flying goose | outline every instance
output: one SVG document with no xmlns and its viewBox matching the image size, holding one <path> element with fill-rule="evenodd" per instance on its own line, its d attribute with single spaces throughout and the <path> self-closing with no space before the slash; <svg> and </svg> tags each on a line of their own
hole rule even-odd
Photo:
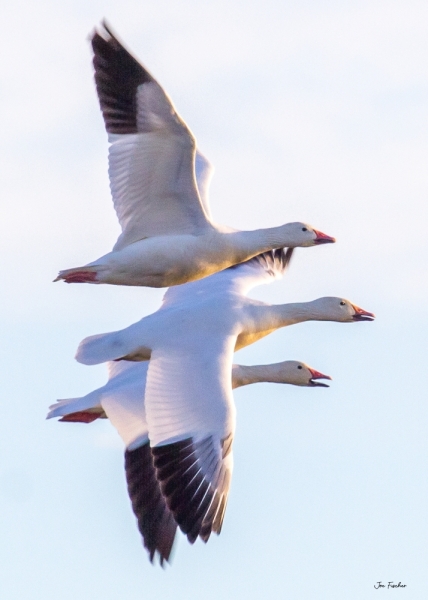
<svg viewBox="0 0 428 600">
<path fill-rule="evenodd" d="M 149 441 L 144 402 L 146 378 L 149 365 L 148 361 L 140 362 L 121 361 L 108 363 L 109 378 L 107 384 L 81 398 L 61 400 L 51 406 L 47 418 L 61 417 L 59 421 L 89 423 L 99 418 L 109 418 L 123 440 L 126 448 L 125 455 L 125 470 L 130 498 L 144 544 L 152 563 L 157 552 L 161 564 L 169 560 L 175 537 L 177 525 L 166 503 L 157 480 Z M 246 366 L 237 364 L 232 366 L 232 389 L 258 382 L 285 383 L 300 386 L 314 387 L 318 386 L 329 387 L 318 379 L 332 379 L 301 362 L 289 360 L 274 364 Z"/>
<path fill-rule="evenodd" d="M 114 206 L 121 226 L 122 232 L 111 252 L 84 266 L 60 271 L 55 281 L 63 280 L 69 283 L 84 283 L 158 287 L 172 286 L 199 279 L 246 260 L 265 251 L 285 247 L 305 247 L 334 242 L 333 238 L 304 223 L 297 222 L 271 228 L 251 231 L 239 231 L 213 223 L 210 214 L 208 200 L 208 188 L 213 168 L 196 147 L 196 141 L 191 131 L 177 113 L 170 99 L 154 78 L 124 47 L 104 22 L 99 31 L 94 32 L 91 42 L 94 54 L 95 83 L 109 141 L 109 177 Z"/>
</svg>

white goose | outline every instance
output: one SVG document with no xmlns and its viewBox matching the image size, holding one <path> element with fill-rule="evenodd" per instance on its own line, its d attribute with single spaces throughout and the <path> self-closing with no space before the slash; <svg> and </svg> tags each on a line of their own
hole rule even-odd
<svg viewBox="0 0 428 600">
<path fill-rule="evenodd" d="M 109 377 L 107 384 L 81 398 L 62 400 L 51 406 L 47 418 L 62 417 L 60 421 L 89 423 L 98 418 L 108 417 L 125 443 L 125 468 L 130 498 L 144 544 L 152 562 L 157 552 L 161 563 L 169 560 L 175 537 L 177 525 L 167 506 L 157 481 L 150 448 L 144 402 L 146 378 L 149 365 L 148 361 L 140 362 L 121 361 L 108 363 Z M 314 387 L 318 386 L 329 387 L 317 380 L 331 378 L 298 361 L 284 361 L 276 364 L 248 366 L 232 365 L 232 389 L 253 383 L 264 382 L 285 383 L 300 386 Z"/>
<path fill-rule="evenodd" d="M 106 384 L 83 397 L 60 400 L 49 407 L 48 419 L 61 417 L 60 421 L 71 422 L 90 423 L 99 418 L 109 418 L 117 430 L 127 449 L 133 449 L 149 439 L 145 416 L 144 395 L 149 361 L 113 361 L 107 363 L 109 376 Z M 236 364 L 232 365 L 232 389 L 256 383 L 270 383 L 287 384 L 303 387 L 330 387 L 318 379 L 331 379 L 331 377 L 320 372 L 299 361 L 288 360 L 277 363 L 250 366 Z M 115 406 L 118 410 L 116 418 Z"/>
<path fill-rule="evenodd" d="M 161 309 L 122 331 L 87 337 L 79 346 L 76 359 L 85 364 L 96 364 L 117 359 L 142 360 L 150 357 L 145 392 L 145 406 L 151 451 L 162 492 L 177 523 L 192 543 L 199 535 L 206 542 L 212 531 L 220 533 L 224 515 L 232 471 L 232 444 L 235 427 L 235 410 L 230 376 L 234 351 L 240 335 L 244 336 L 241 347 L 278 328 L 308 320 L 325 320 L 343 322 L 353 322 L 373 319 L 374 315 L 341 298 L 328 297 L 309 302 L 272 306 L 245 297 L 247 290 L 260 280 L 260 270 L 269 278 L 269 261 L 275 263 L 275 253 L 268 253 L 206 279 L 168 290 Z"/>
<path fill-rule="evenodd" d="M 92 43 L 97 93 L 111 145 L 109 151 L 109 173 L 112 196 L 122 232 L 111 252 L 84 266 L 61 271 L 55 281 L 62 279 L 68 283 L 101 283 L 157 287 L 171 286 L 202 278 L 268 250 L 284 247 L 311 246 L 336 241 L 304 223 L 291 223 L 277 227 L 252 231 L 238 231 L 218 225 L 211 220 L 208 203 L 208 187 L 212 169 L 208 162 L 197 150 L 194 136 L 176 112 L 172 102 L 161 87 L 142 65 L 138 63 L 104 24 L 100 31 L 93 34 Z"/>
</svg>

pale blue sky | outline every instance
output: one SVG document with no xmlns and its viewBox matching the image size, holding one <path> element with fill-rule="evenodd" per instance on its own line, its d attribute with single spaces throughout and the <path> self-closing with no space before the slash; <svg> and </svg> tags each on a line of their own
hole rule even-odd
<svg viewBox="0 0 428 600">
<path fill-rule="evenodd" d="M 15 2 L 2 8 L 1 62 L 2 172 L 1 266 L 2 386 L 0 453 L 0 597 L 5 600 L 125 600 L 276 599 L 362 600 L 393 595 L 418 600 L 427 599 L 427 410 L 426 378 L 428 130 L 427 37 L 428 4 L 421 1 L 216 1 L 205 3 L 187 0 L 60 2 L 41 0 L 37 3 Z M 107 180 L 107 143 L 93 85 L 87 35 L 104 16 L 166 89 L 216 169 L 211 188 L 212 213 L 219 222 L 246 229 L 304 220 L 338 239 L 337 245 L 299 251 L 285 280 L 253 291 L 253 296 L 271 302 L 310 300 L 323 295 L 340 295 L 377 314 L 376 323 L 349 325 L 310 323 L 287 328 L 237 354 L 236 361 L 250 364 L 292 359 L 302 360 L 334 377 L 331 388 L 310 390 L 265 384 L 236 390 L 238 421 L 233 484 L 222 536 L 192 547 L 181 537 L 172 565 L 165 570 L 150 565 L 138 535 L 125 487 L 121 442 L 108 422 L 77 425 L 44 421 L 48 405 L 61 398 L 83 395 L 105 381 L 104 367 L 85 367 L 72 360 L 78 343 L 86 335 L 123 327 L 156 309 L 163 291 L 50 283 L 60 269 L 85 263 L 111 249 L 118 232 Z M 378 580 L 406 583 L 403 590 L 373 590 Z"/>
</svg>

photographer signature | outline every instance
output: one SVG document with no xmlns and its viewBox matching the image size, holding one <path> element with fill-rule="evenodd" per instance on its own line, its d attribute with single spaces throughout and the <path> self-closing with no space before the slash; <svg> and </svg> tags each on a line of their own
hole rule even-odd
<svg viewBox="0 0 428 600">
<path fill-rule="evenodd" d="M 403 588 L 407 587 L 406 584 L 403 584 L 400 582 L 396 584 L 393 583 L 395 582 L 389 581 L 387 585 L 382 583 L 381 581 L 378 581 L 374 586 L 375 589 L 386 588 Z"/>
</svg>

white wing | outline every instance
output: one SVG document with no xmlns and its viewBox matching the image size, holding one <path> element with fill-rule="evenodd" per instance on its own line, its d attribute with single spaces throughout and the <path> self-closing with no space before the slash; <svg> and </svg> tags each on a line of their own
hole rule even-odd
<svg viewBox="0 0 428 600">
<path fill-rule="evenodd" d="M 148 442 L 148 432 L 144 402 L 144 393 L 148 366 L 148 362 L 140 362 L 136 363 L 124 361 L 109 363 L 109 372 L 110 378 L 108 383 L 104 388 L 101 400 L 101 405 L 109 419 L 118 432 L 128 450 L 132 450 Z"/>
<path fill-rule="evenodd" d="M 220 533 L 229 490 L 233 464 L 231 449 L 235 424 L 235 410 L 233 402 L 230 377 L 235 336 L 221 340 L 219 335 L 217 339 L 211 339 L 208 348 L 202 339 L 199 344 L 193 342 L 193 347 L 156 350 L 152 353 L 146 384 L 146 413 L 154 463 L 163 494 L 176 521 L 192 544 L 199 535 L 205 542 L 213 531 Z"/>
<path fill-rule="evenodd" d="M 227 293 L 232 292 L 244 295 L 252 288 L 260 284 L 270 283 L 283 276 L 290 262 L 293 252 L 292 248 L 265 252 L 245 262 L 233 266 L 202 279 L 169 288 L 163 298 L 162 306 L 168 307 L 174 304 L 183 304 L 203 295 L 221 292 Z"/>
<path fill-rule="evenodd" d="M 102 112 L 111 145 L 109 153 L 109 173 L 114 205 L 122 228 L 122 233 L 113 249 L 118 250 L 134 242 L 150 236 L 180 234 L 195 234 L 212 227 L 200 199 L 195 177 L 195 158 L 196 142 L 191 132 L 176 112 L 172 102 L 154 78 L 130 54 L 104 24 L 101 34 L 95 31 L 92 39 L 96 86 Z"/>
<path fill-rule="evenodd" d="M 161 564 L 169 559 L 174 542 L 177 526 L 162 494 L 153 463 L 153 459 L 149 443 L 144 404 L 144 391 L 148 366 L 146 362 L 136 363 L 121 361 L 109 363 L 109 380 L 107 384 L 82 398 L 63 400 L 50 407 L 48 418 L 62 416 L 62 421 L 71 421 L 90 422 L 105 412 L 123 440 L 127 449 L 125 453 L 125 469 L 128 491 L 140 533 L 151 560 L 158 552 Z"/>
<path fill-rule="evenodd" d="M 109 363 L 110 382 L 114 382 L 103 395 L 101 403 L 108 417 L 124 441 L 127 448 L 125 455 L 125 470 L 128 492 L 139 529 L 145 546 L 152 562 L 156 553 L 159 554 L 160 564 L 169 559 L 174 542 L 177 525 L 163 497 L 156 475 L 151 449 L 148 440 L 148 432 L 145 409 L 145 390 L 148 362 L 134 362 L 120 361 Z"/>
</svg>

